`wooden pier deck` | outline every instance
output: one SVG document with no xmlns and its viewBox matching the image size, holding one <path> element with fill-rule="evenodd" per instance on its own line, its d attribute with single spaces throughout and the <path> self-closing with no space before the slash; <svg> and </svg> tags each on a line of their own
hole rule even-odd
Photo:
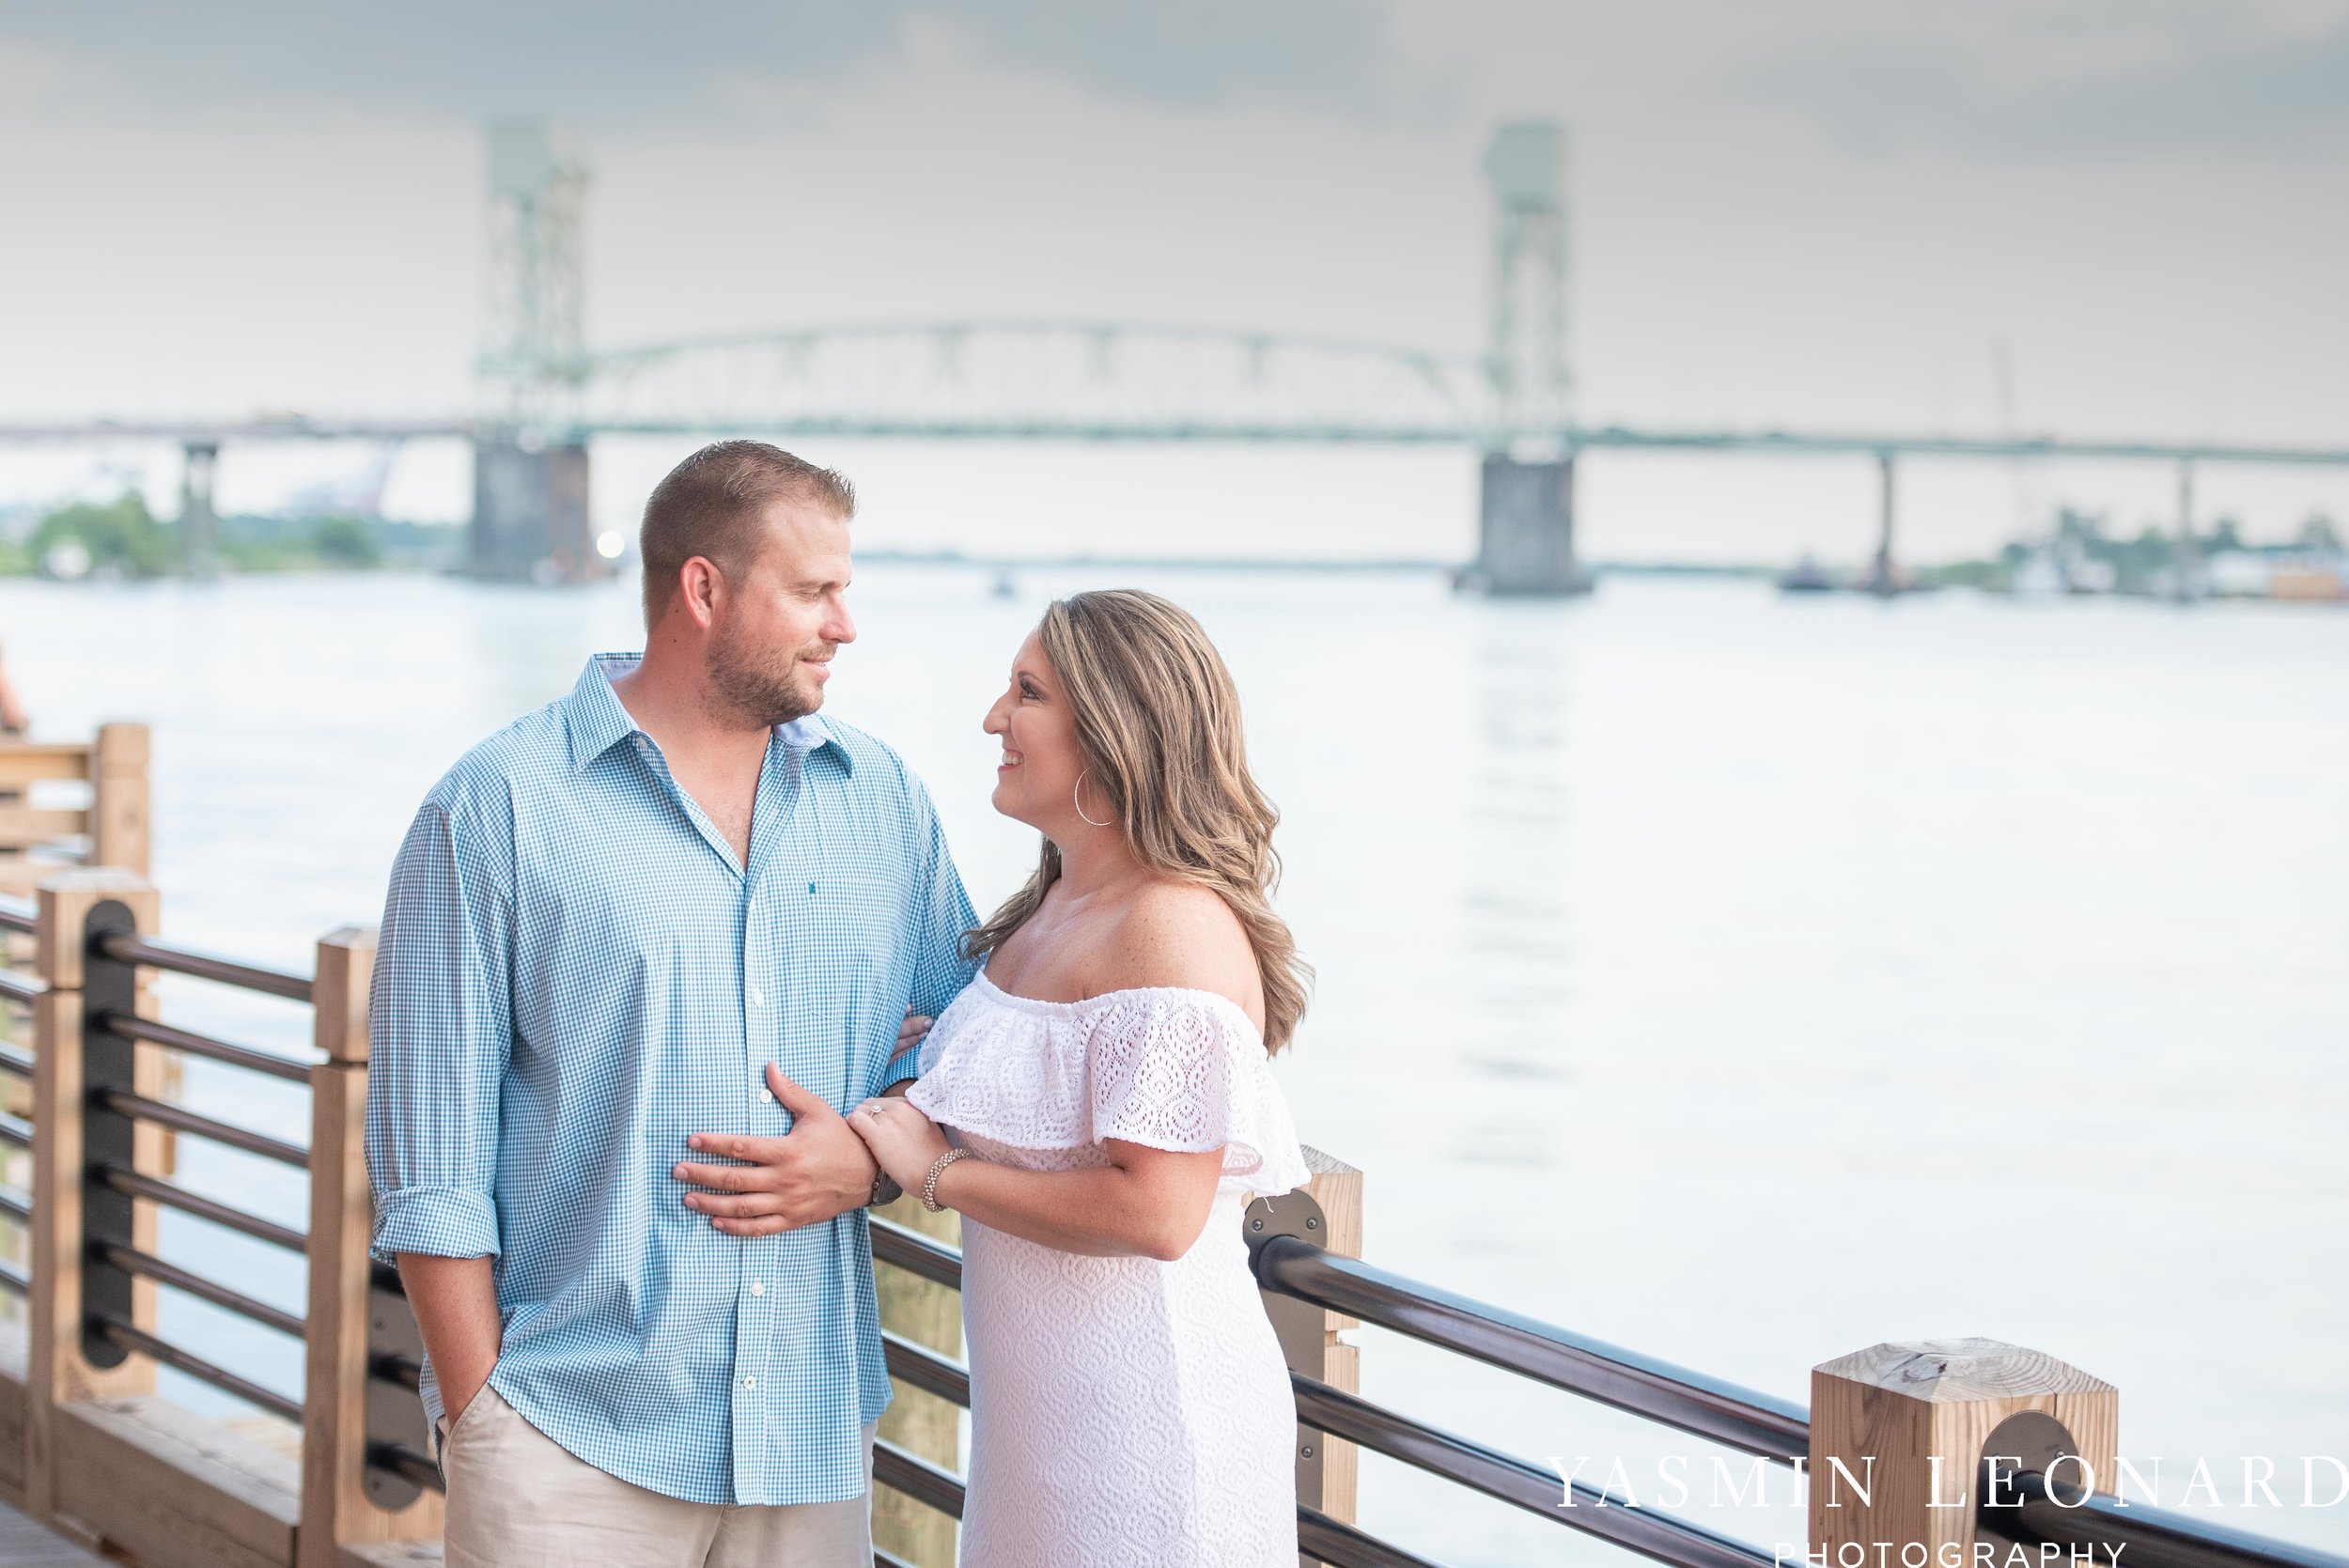
<svg viewBox="0 0 2349 1568">
<path fill-rule="evenodd" d="M 5 1496 L 0 1496 L 0 1568 L 100 1568 L 108 1561 L 21 1513 Z M 0 1379 L 21 1389 L 24 1368 L 24 1326 L 22 1320 L 0 1318 Z M 21 1449 L 21 1420 L 17 1425 L 17 1441 Z M 21 1414 L 21 1398 L 16 1406 Z"/>
<path fill-rule="evenodd" d="M 103 1568 L 107 1561 L 30 1519 L 4 1501 L 0 1501 L 0 1568 Z"/>
</svg>

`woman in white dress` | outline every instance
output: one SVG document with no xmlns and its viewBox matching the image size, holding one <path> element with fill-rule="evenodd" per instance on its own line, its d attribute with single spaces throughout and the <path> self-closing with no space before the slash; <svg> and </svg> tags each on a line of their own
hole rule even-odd
<svg viewBox="0 0 2349 1568">
<path fill-rule="evenodd" d="M 1247 772 L 1237 691 L 1215 649 L 1190 615 L 1154 595 L 1112 590 L 1056 601 L 1022 646 L 984 727 L 1003 739 L 994 806 L 1044 834 L 1036 874 L 965 942 L 985 966 L 922 1043 L 920 1079 L 907 1095 L 866 1101 L 848 1119 L 906 1190 L 964 1215 L 963 1301 L 972 1378 L 972 1450 L 959 1560 L 967 1568 L 1290 1568 L 1295 1563 L 1294 1410 L 1283 1358 L 1247 1266 L 1240 1215 L 1250 1194 L 1286 1192 L 1309 1175 L 1267 1055 L 1289 1041 L 1304 1003 L 1306 970 L 1272 906 L 1274 812 Z"/>
</svg>

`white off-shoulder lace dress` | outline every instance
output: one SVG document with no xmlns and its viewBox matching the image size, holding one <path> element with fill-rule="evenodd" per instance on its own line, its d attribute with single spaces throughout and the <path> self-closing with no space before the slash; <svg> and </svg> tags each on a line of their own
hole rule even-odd
<svg viewBox="0 0 2349 1568">
<path fill-rule="evenodd" d="M 1105 1165 L 1107 1138 L 1174 1151 L 1224 1151 L 1213 1210 L 1198 1241 L 1180 1260 L 1083 1256 L 1053 1250 L 965 1220 L 963 1301 L 972 1384 L 972 1444 L 959 1562 L 967 1568 L 1290 1568 L 1295 1563 L 1294 1410 L 1285 1366 L 1247 1265 L 1240 1217 L 1251 1193 L 1284 1193 L 1309 1179 L 1301 1150 L 1257 1032 L 1243 1010 L 1220 993 L 1160 987 L 1124 990 L 1068 1004 L 1010 996 L 980 974 L 940 1017 L 923 1046 L 911 1101 L 980 1158 L 1038 1171 Z"/>
</svg>

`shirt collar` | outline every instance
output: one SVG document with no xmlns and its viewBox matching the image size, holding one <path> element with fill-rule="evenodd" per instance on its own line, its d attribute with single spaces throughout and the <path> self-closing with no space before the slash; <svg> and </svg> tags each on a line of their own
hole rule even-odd
<svg viewBox="0 0 2349 1568">
<path fill-rule="evenodd" d="M 580 772 L 615 745 L 642 732 L 614 691 L 611 682 L 630 673 L 641 661 L 641 653 L 621 652 L 592 655 L 570 694 L 563 700 L 572 770 Z M 845 771 L 853 772 L 852 757 L 818 715 L 809 714 L 775 727 L 775 735 L 789 748 L 810 754 L 828 747 Z"/>
</svg>

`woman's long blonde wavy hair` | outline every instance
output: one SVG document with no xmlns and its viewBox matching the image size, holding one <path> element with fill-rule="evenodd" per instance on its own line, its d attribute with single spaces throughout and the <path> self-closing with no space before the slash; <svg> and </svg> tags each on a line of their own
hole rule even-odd
<svg viewBox="0 0 2349 1568">
<path fill-rule="evenodd" d="M 1281 869 L 1270 839 L 1279 815 L 1248 771 L 1237 691 L 1214 645 L 1192 615 L 1159 597 L 1135 589 L 1080 593 L 1049 605 L 1036 632 L 1068 702 L 1090 777 L 1101 788 L 1135 855 L 1153 871 L 1217 893 L 1238 919 L 1253 949 L 1263 986 L 1268 1051 L 1288 1045 L 1305 1007 L 1312 972 L 1270 901 Z M 1047 837 L 1034 876 L 1000 909 L 963 938 L 965 955 L 977 959 L 992 952 L 1035 912 L 1062 868 L 1059 848 Z"/>
</svg>

